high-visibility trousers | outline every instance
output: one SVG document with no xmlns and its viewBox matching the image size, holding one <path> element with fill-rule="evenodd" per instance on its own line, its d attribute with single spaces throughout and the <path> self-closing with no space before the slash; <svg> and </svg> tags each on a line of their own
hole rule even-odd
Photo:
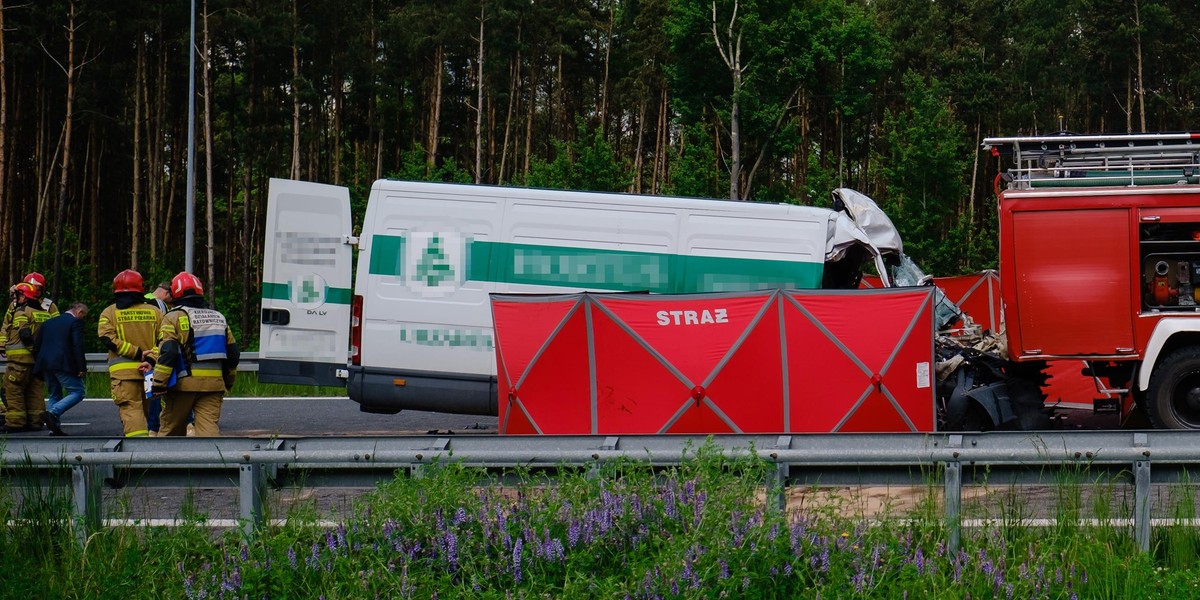
<svg viewBox="0 0 1200 600">
<path fill-rule="evenodd" d="M 5 400 L 6 406 L 5 425 L 10 428 L 20 428 L 31 426 L 41 427 L 45 408 L 45 386 L 43 380 L 33 375 L 33 365 L 10 361 L 6 363 L 4 381 Z"/>
<path fill-rule="evenodd" d="M 149 435 L 147 425 L 144 384 L 144 379 L 128 380 L 110 379 L 110 389 L 112 398 L 118 410 L 119 417 L 122 422 L 124 437 L 145 437 Z"/>
<path fill-rule="evenodd" d="M 225 391 L 202 391 L 192 392 L 168 391 L 163 398 L 159 436 L 185 436 L 189 414 L 194 412 L 194 428 L 196 437 L 220 437 L 219 420 Z"/>
</svg>

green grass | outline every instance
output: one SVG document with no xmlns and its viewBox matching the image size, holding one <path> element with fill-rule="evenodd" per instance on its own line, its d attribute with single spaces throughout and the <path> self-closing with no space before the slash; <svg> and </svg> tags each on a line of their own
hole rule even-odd
<svg viewBox="0 0 1200 600">
<path fill-rule="evenodd" d="M 259 383 L 255 372 L 239 372 L 237 381 L 229 396 L 246 397 L 296 396 L 309 397 L 345 396 L 347 392 L 344 387 L 332 387 Z M 106 373 L 88 373 L 85 379 L 86 398 L 100 398 L 111 397 L 110 388 L 110 379 Z"/>
<path fill-rule="evenodd" d="M 1139 553 L 1127 528 L 1095 523 L 1098 514 L 1127 519 L 1117 488 L 1089 484 L 1085 496 L 1072 481 L 1061 482 L 1049 511 L 1061 521 L 1054 527 L 1016 527 L 1015 522 L 1035 508 L 1021 506 L 1021 494 L 1003 493 L 978 507 L 1002 517 L 991 526 L 964 529 L 961 550 L 947 549 L 938 486 L 930 485 L 913 510 L 868 518 L 835 501 L 779 511 L 768 506 L 772 466 L 757 459 L 729 459 L 704 446 L 678 468 L 653 468 L 635 461 L 609 462 L 592 469 L 519 470 L 500 482 L 493 473 L 444 462 L 382 484 L 334 527 L 322 527 L 311 507 L 291 512 L 287 525 L 265 527 L 252 539 L 236 531 L 213 533 L 186 502 L 179 512 L 188 522 L 182 527 L 112 528 L 94 533 L 81 548 L 68 528 L 69 502 L 59 494 L 27 494 L 23 503 L 0 496 L 0 506 L 16 518 L 0 534 L 0 553 L 10 574 L 0 595 L 16 598 L 510 598 L 1178 598 L 1197 596 L 1200 573 L 1196 530 L 1166 527 L 1155 532 L 1152 553 Z M 1181 516 L 1194 515 L 1189 485 L 1172 490 L 1167 510 Z"/>
</svg>

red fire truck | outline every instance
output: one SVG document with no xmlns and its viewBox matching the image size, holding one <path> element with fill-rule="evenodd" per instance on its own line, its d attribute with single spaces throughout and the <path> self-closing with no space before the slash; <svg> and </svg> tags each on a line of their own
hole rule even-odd
<svg viewBox="0 0 1200 600">
<path fill-rule="evenodd" d="M 982 147 L 1011 164 L 996 179 L 999 207 L 1001 288 L 1007 325 L 1008 357 L 1018 364 L 1065 358 L 1086 360 L 1087 371 L 1109 387 L 1100 391 L 1123 397 L 1119 408 L 1127 417 L 1136 403 L 1155 428 L 1200 429 L 1200 133 L 1085 135 L 1063 133 L 1043 136 L 988 138 Z"/>
</svg>

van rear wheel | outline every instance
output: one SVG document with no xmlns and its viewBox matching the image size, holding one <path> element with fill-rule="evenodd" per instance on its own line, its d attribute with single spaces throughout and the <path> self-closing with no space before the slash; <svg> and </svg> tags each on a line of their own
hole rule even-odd
<svg viewBox="0 0 1200 600">
<path fill-rule="evenodd" d="M 1155 428 L 1172 429 L 1200 429 L 1200 347 L 1186 347 L 1169 354 L 1154 370 L 1151 376 L 1146 396 L 1146 410 L 1149 421 Z"/>
</svg>

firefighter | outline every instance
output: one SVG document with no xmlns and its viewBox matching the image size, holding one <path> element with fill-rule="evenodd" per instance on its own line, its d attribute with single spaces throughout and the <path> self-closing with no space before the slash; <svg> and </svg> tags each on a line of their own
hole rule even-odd
<svg viewBox="0 0 1200 600">
<path fill-rule="evenodd" d="M 51 317 L 59 315 L 59 309 L 52 299 L 44 297 L 46 282 L 45 277 L 38 272 L 31 272 L 24 277 L 22 281 L 33 285 L 37 292 L 37 296 L 36 300 L 40 303 L 42 309 L 50 314 Z"/>
<path fill-rule="evenodd" d="M 100 313 L 97 332 L 102 345 L 107 349 L 111 396 L 117 407 L 125 437 L 144 437 L 151 435 L 148 425 L 148 404 L 145 399 L 143 368 L 148 371 L 155 364 L 157 353 L 156 337 L 163 318 L 163 312 L 154 304 L 147 302 L 143 294 L 143 277 L 136 271 L 127 269 L 117 274 L 113 281 L 113 302 Z"/>
<path fill-rule="evenodd" d="M 44 383 L 32 374 L 35 354 L 34 341 L 38 328 L 52 316 L 43 309 L 36 289 L 31 283 L 22 282 L 14 286 L 12 316 L 4 333 L 6 362 L 4 386 L 7 410 L 4 433 L 41 430 L 45 410 Z"/>
<path fill-rule="evenodd" d="M 27 283 L 33 286 L 36 293 L 35 299 L 42 309 L 48 313 L 50 317 L 58 316 L 59 312 L 57 305 L 51 299 L 43 297 L 46 281 L 43 275 L 35 271 L 23 276 L 21 283 Z M 6 337 L 16 305 L 15 301 L 9 303 L 2 321 L 0 321 L 0 348 L 6 346 L 8 341 Z M 17 286 L 15 283 L 9 290 L 10 297 L 15 294 Z"/>
<path fill-rule="evenodd" d="M 233 386 L 240 355 L 239 349 L 223 315 L 211 307 L 204 298 L 200 280 L 191 273 L 181 272 L 172 279 L 170 292 L 172 306 L 163 319 L 158 334 L 159 358 L 153 369 L 152 394 L 163 396 L 160 436 L 185 436 L 189 412 L 194 412 L 194 427 L 196 437 L 215 437 L 220 435 L 219 420 L 225 391 Z"/>
</svg>

